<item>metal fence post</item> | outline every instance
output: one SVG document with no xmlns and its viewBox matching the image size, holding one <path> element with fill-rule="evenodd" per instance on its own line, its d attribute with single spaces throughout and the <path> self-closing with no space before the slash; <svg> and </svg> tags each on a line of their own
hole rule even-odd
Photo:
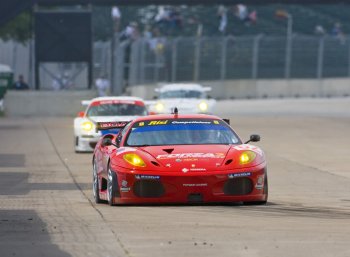
<svg viewBox="0 0 350 257">
<path fill-rule="evenodd" d="M 323 37 L 322 36 L 319 40 L 318 52 L 317 69 L 317 78 L 320 79 L 323 77 L 323 68 L 324 50 L 324 42 L 325 38 Z"/>
<path fill-rule="evenodd" d="M 118 45 L 116 50 L 117 52 L 116 66 L 115 76 L 114 78 L 115 90 L 114 94 L 119 95 L 123 93 L 124 87 L 124 79 L 125 59 L 125 53 L 126 47 L 128 43 L 123 43 Z"/>
<path fill-rule="evenodd" d="M 154 77 L 153 82 L 158 82 L 159 78 L 159 73 L 160 59 L 160 55 L 161 53 L 157 51 L 155 53 L 154 73 Z"/>
<path fill-rule="evenodd" d="M 257 35 L 259 36 L 254 37 L 253 46 L 252 63 L 252 77 L 253 79 L 257 79 L 258 75 L 258 71 L 259 55 L 259 51 L 260 41 L 262 37 L 262 35 Z"/>
<path fill-rule="evenodd" d="M 198 81 L 200 73 L 200 61 L 201 43 L 202 39 L 199 37 L 197 37 L 195 43 L 194 61 L 194 70 L 193 79 L 194 81 Z"/>
<path fill-rule="evenodd" d="M 131 43 L 129 56 L 128 61 L 129 61 L 128 65 L 129 69 L 128 82 L 128 86 L 137 84 L 137 76 L 139 65 L 138 58 L 139 60 L 139 41 L 135 41 Z"/>
<path fill-rule="evenodd" d="M 221 60 L 221 72 L 220 77 L 222 81 L 225 80 L 226 76 L 227 56 L 227 49 L 228 39 L 227 37 L 223 37 L 222 43 Z"/>
<path fill-rule="evenodd" d="M 172 41 L 172 58 L 171 77 L 171 81 L 174 82 L 176 81 L 177 65 L 177 50 L 179 38 L 177 38 Z"/>
<path fill-rule="evenodd" d="M 287 19 L 287 25 L 286 50 L 285 69 L 285 78 L 288 79 L 290 78 L 290 73 L 292 48 L 292 37 L 293 29 L 292 31 L 293 25 L 293 19 L 292 15 L 288 14 Z"/>
<path fill-rule="evenodd" d="M 139 57 L 137 61 L 138 65 L 139 63 L 138 74 L 138 78 L 137 82 L 140 84 L 141 83 L 145 83 L 145 70 L 146 64 L 145 55 L 147 42 L 143 39 L 138 41 L 139 42 L 137 47 L 139 51 Z"/>
<path fill-rule="evenodd" d="M 348 45 L 348 75 L 350 78 L 350 45 L 349 38 L 350 40 L 349 36 L 347 40 L 349 42 Z"/>
</svg>

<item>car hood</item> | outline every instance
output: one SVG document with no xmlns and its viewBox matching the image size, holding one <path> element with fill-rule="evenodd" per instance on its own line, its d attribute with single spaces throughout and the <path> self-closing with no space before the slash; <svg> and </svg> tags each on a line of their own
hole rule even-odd
<svg viewBox="0 0 350 257">
<path fill-rule="evenodd" d="M 172 170 L 179 171 L 180 168 L 183 172 L 192 171 L 201 171 L 212 170 L 221 166 L 226 157 L 227 154 L 231 147 L 230 145 L 173 145 L 169 146 L 156 146 L 142 147 L 140 150 L 146 152 L 154 157 L 158 163 L 165 167 L 167 167 L 169 171 Z"/>
<path fill-rule="evenodd" d="M 138 117 L 139 116 L 91 116 L 87 119 L 89 119 L 96 123 L 97 122 L 106 122 L 123 121 L 130 121 Z"/>
</svg>

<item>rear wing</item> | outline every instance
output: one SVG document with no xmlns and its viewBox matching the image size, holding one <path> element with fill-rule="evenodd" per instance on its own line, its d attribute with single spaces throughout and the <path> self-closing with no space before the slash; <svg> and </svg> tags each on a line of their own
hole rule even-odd
<svg viewBox="0 0 350 257">
<path fill-rule="evenodd" d="M 97 122 L 96 126 L 97 130 L 106 130 L 117 129 L 121 129 L 125 127 L 129 122 L 130 121 L 119 121 L 115 122 Z"/>
</svg>

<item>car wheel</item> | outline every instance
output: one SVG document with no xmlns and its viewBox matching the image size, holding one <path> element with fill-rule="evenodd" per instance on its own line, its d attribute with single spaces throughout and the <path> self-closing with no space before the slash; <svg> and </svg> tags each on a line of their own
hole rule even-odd
<svg viewBox="0 0 350 257">
<path fill-rule="evenodd" d="M 96 203 L 100 203 L 103 201 L 100 199 L 99 190 L 99 179 L 97 173 L 97 169 L 96 162 L 94 159 L 93 164 L 93 194 L 95 202 Z"/>
<path fill-rule="evenodd" d="M 107 199 L 110 206 L 111 206 L 115 205 L 114 200 L 115 197 L 118 196 L 118 183 L 116 173 L 111 170 L 110 166 L 108 166 L 108 170 L 107 189 Z"/>
</svg>

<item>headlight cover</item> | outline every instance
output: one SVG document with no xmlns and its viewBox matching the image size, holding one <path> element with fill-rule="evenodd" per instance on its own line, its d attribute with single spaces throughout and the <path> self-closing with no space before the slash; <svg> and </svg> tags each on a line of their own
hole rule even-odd
<svg viewBox="0 0 350 257">
<path fill-rule="evenodd" d="M 90 131 L 93 129 L 94 125 L 91 121 L 86 121 L 82 123 L 81 126 L 82 130 L 89 132 Z"/>
<path fill-rule="evenodd" d="M 157 112 L 163 112 L 165 107 L 164 108 L 164 104 L 161 102 L 157 102 L 155 106 L 155 108 Z"/>
<path fill-rule="evenodd" d="M 253 162 L 256 157 L 256 153 L 252 151 L 245 151 L 243 152 L 242 152 L 239 158 L 239 162 L 241 165 L 245 165 L 250 163 Z"/>
<path fill-rule="evenodd" d="M 144 161 L 143 161 L 141 157 L 134 153 L 128 153 L 123 156 L 123 159 L 130 164 L 137 167 L 146 167 L 146 165 Z"/>
<path fill-rule="evenodd" d="M 207 102 L 203 101 L 199 103 L 198 107 L 201 112 L 206 112 L 208 110 L 208 106 Z"/>
</svg>

